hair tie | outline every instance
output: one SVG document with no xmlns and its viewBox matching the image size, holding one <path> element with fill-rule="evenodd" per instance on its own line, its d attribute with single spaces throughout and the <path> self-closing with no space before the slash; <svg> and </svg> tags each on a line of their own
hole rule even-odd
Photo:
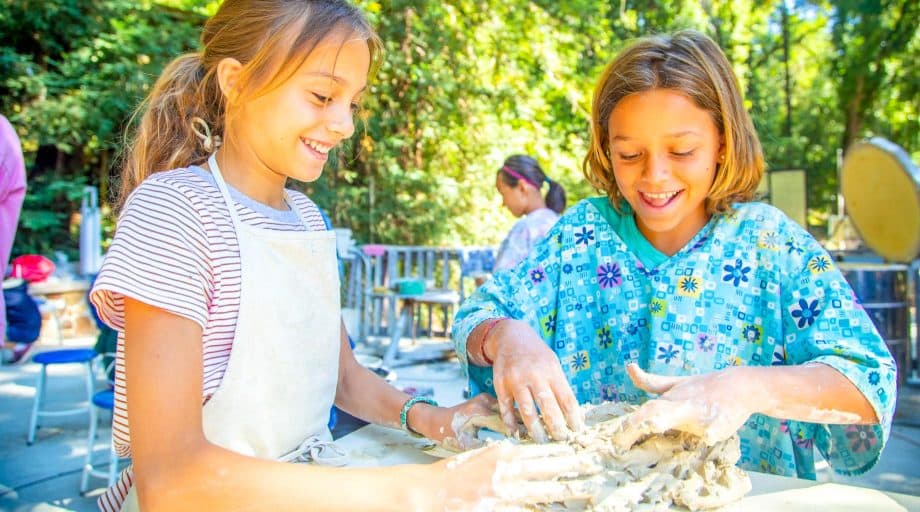
<svg viewBox="0 0 920 512">
<path fill-rule="evenodd" d="M 202 144 L 203 148 L 207 153 L 211 153 L 221 146 L 221 139 L 219 135 L 212 135 L 208 124 L 201 118 L 196 116 L 191 119 L 191 128 L 194 134 L 198 137 Z"/>
<path fill-rule="evenodd" d="M 528 183 L 534 187 L 538 190 L 541 188 L 541 185 L 536 184 L 531 180 L 515 171 L 507 166 L 503 166 L 502 170 L 511 176 L 519 180 L 522 180 Z"/>
</svg>

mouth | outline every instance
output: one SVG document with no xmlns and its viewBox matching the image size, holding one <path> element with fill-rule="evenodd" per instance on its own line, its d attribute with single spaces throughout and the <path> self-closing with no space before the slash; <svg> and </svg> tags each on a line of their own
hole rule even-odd
<svg viewBox="0 0 920 512">
<path fill-rule="evenodd" d="M 324 162 L 328 159 L 328 152 L 335 146 L 325 143 L 324 143 L 310 139 L 300 138 L 303 145 L 312 156 L 317 159 Z"/>
<path fill-rule="evenodd" d="M 649 207 L 655 209 L 661 209 L 665 208 L 677 200 L 682 194 L 684 190 L 674 190 L 676 191 L 654 192 L 639 192 L 639 196 L 644 204 Z"/>
</svg>

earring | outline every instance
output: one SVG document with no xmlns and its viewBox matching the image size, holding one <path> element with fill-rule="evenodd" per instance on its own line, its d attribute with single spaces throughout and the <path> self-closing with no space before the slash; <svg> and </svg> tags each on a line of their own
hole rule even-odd
<svg viewBox="0 0 920 512">
<path fill-rule="evenodd" d="M 212 135 L 208 124 L 201 118 L 197 116 L 191 119 L 191 128 L 194 134 L 198 137 L 202 144 L 204 150 L 210 154 L 221 146 L 221 139 L 219 135 Z"/>
</svg>

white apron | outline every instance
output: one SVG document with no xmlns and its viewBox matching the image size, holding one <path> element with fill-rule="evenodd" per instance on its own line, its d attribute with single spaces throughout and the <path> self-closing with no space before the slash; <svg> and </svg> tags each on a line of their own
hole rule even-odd
<svg viewBox="0 0 920 512">
<path fill-rule="evenodd" d="M 227 369 L 219 387 L 203 407 L 203 429 L 206 438 L 214 444 L 244 455 L 287 461 L 314 461 L 321 464 L 342 465 L 346 455 L 333 445 L 327 424 L 337 385 L 340 344 L 340 303 L 334 231 L 272 231 L 246 225 L 241 222 L 213 154 L 207 162 L 231 215 L 239 243 L 242 275 L 241 300 L 234 339 Z M 133 485 L 121 511 L 137 510 L 136 493 Z M 301 213 L 286 196 L 287 202 L 304 223 Z"/>
</svg>

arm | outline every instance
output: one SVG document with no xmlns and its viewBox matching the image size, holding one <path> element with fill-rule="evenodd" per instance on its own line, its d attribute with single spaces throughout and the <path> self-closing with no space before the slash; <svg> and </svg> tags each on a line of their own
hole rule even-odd
<svg viewBox="0 0 920 512">
<path fill-rule="evenodd" d="M 493 271 L 508 269 L 512 268 L 518 263 L 528 256 L 528 251 L 532 245 L 528 239 L 529 238 L 524 219 L 515 222 L 508 234 L 501 244 L 493 266 Z"/>
<path fill-rule="evenodd" d="M 340 344 L 339 377 L 335 402 L 338 407 L 366 421 L 394 428 L 400 428 L 400 412 L 403 405 L 411 396 L 390 385 L 377 375 L 357 362 L 348 342 L 346 330 L 343 324 L 341 331 Z M 408 412 L 407 423 L 412 430 L 440 443 L 448 437 L 457 437 L 459 433 L 454 431 L 467 419 L 477 415 L 489 415 L 493 413 L 494 399 L 486 394 L 481 394 L 452 408 L 438 407 L 423 403 L 417 403 Z"/>
<path fill-rule="evenodd" d="M 26 190 L 26 179 L 24 163 L 19 139 L 14 130 L 5 117 L 0 116 L 0 282 L 6 276 L 7 268 Z M 6 325 L 4 296 L 0 292 L 0 341 L 5 341 Z"/>
<path fill-rule="evenodd" d="M 764 396 L 763 406 L 756 411 L 772 417 L 815 423 L 842 424 L 877 424 L 879 420 L 871 405 L 859 389 L 836 369 L 821 363 L 796 366 L 758 367 L 738 368 L 748 375 L 749 385 L 760 387 L 762 395 L 773 394 L 772 398 Z M 773 387 L 773 393 L 763 392 L 769 387 Z"/>
<path fill-rule="evenodd" d="M 125 352 L 129 411 L 135 479 L 142 510 L 219 510 L 250 509 L 255 503 L 260 508 L 275 510 L 301 510 L 308 505 L 315 510 L 403 509 L 405 503 L 425 503 L 424 486 L 406 486 L 404 482 L 428 478 L 420 466 L 403 466 L 386 470 L 368 469 L 339 470 L 316 466 L 285 464 L 243 456 L 209 443 L 203 434 L 201 397 L 202 381 L 201 327 L 194 322 L 126 297 L 126 319 Z M 346 480 L 366 493 L 329 493 L 329 489 L 340 488 Z M 169 339 L 164 341 L 164 333 L 169 333 Z"/>
<path fill-rule="evenodd" d="M 636 386 L 650 393 L 661 395 L 659 399 L 648 402 L 633 415 L 624 434 L 618 441 L 621 446 L 629 447 L 645 433 L 656 433 L 674 429 L 695 433 L 711 443 L 730 437 L 743 425 L 752 414 L 758 413 L 781 419 L 824 424 L 878 424 L 875 412 L 864 396 L 852 382 L 832 367 L 819 363 L 794 366 L 746 367 L 732 367 L 722 371 L 691 377 L 662 376 L 646 373 L 633 363 L 627 369 Z"/>
<path fill-rule="evenodd" d="M 534 440 L 538 442 L 548 441 L 546 429 L 554 439 L 566 439 L 570 436 L 569 428 L 579 431 L 583 423 L 579 406 L 564 374 L 558 357 L 526 322 L 508 319 L 499 321 L 488 328 L 491 321 L 482 323 L 474 328 L 467 342 L 467 351 L 473 363 L 480 366 L 488 366 L 488 361 L 493 361 L 493 380 L 503 422 L 510 429 L 515 429 L 517 424 L 514 414 L 516 402 L 523 423 Z"/>
<path fill-rule="evenodd" d="M 478 289 L 458 310 L 453 330 L 453 336 L 458 355 L 471 377 L 471 384 L 480 386 L 492 380 L 503 421 L 509 429 L 516 429 L 515 402 L 525 426 L 535 440 L 545 441 L 547 437 L 544 424 L 555 439 L 566 439 L 570 429 L 581 429 L 580 409 L 557 356 L 547 343 L 556 336 L 555 325 L 557 298 L 559 292 L 561 248 L 571 229 L 564 217 L 531 252 L 527 258 L 512 269 L 496 273 L 493 279 Z M 491 326 L 492 320 L 502 317 L 509 318 Z M 542 423 L 537 411 L 537 407 L 543 416 Z"/>
<path fill-rule="evenodd" d="M 287 464 L 244 456 L 209 443 L 202 433 L 202 403 L 201 328 L 194 322 L 129 298 L 126 302 L 125 356 L 135 482 L 141 509 L 150 511 L 245 510 L 293 511 L 308 510 L 419 510 L 470 509 L 484 500 L 511 495 L 522 485 L 550 486 L 543 497 L 533 497 L 537 501 L 565 499 L 583 491 L 551 486 L 555 475 L 546 475 L 543 467 L 558 457 L 560 472 L 574 474 L 596 471 L 588 461 L 562 453 L 535 452 L 532 447 L 497 446 L 475 452 L 472 456 L 447 459 L 428 466 L 410 465 L 380 468 L 331 468 L 313 465 Z M 329 492 L 347 486 L 362 492 Z M 496 471 L 498 466 L 510 466 L 518 471 Z M 540 458 L 540 463 L 527 464 L 523 459 Z M 164 333 L 170 333 L 168 344 L 163 342 Z"/>
<path fill-rule="evenodd" d="M 655 431 L 667 430 L 669 423 L 714 438 L 728 437 L 752 414 L 759 413 L 789 421 L 789 432 L 801 439 L 812 441 L 836 470 L 849 474 L 858 474 L 868 469 L 876 461 L 887 436 L 895 401 L 895 369 L 890 354 L 867 314 L 856 301 L 852 291 L 829 257 L 812 237 L 786 219 L 787 226 L 780 228 L 794 250 L 784 251 L 776 258 L 781 277 L 776 293 L 780 294 L 779 328 L 773 336 L 782 342 L 774 356 L 774 366 L 734 368 L 706 375 L 683 378 L 662 377 L 646 374 L 636 367 L 628 368 L 636 386 L 662 396 L 643 406 L 633 423 L 635 427 L 644 422 Z M 628 435 L 623 444 L 631 442 Z"/>
</svg>

